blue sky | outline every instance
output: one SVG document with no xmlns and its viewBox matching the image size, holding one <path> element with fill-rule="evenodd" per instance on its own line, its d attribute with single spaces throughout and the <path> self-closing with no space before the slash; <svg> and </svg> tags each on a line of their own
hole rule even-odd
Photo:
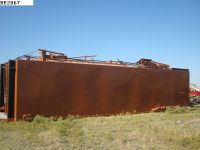
<svg viewBox="0 0 200 150">
<path fill-rule="evenodd" d="M 200 58 L 200 0 L 56 0 L 35 0 L 35 5 L 32 7 L 0 7 L 0 62 L 3 63 L 9 59 L 12 59 L 29 52 L 41 48 L 62 52 L 70 56 L 92 55 L 96 54 L 99 56 L 95 59 L 115 60 L 118 59 L 126 61 L 134 62 L 142 58 L 149 58 L 161 62 L 166 63 L 173 67 L 190 69 L 191 83 L 196 83 L 200 84 Z"/>
</svg>

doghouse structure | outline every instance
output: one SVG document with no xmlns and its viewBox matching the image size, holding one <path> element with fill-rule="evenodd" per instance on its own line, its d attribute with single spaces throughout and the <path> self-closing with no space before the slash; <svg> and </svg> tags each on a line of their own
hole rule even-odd
<svg viewBox="0 0 200 150">
<path fill-rule="evenodd" d="M 123 112 L 145 112 L 149 111 L 157 104 L 164 106 L 177 106 L 175 105 L 185 106 L 189 105 L 189 71 L 186 69 L 179 69 L 171 68 L 167 65 L 155 62 L 149 59 L 142 59 L 136 63 L 131 63 L 120 61 L 100 61 L 94 60 L 89 56 L 70 58 L 63 54 L 44 50 L 39 50 L 41 56 L 35 57 L 29 55 L 25 55 L 1 65 L 0 82 L 0 107 L 2 112 L 6 113 L 8 119 L 22 119 L 25 114 L 32 117 L 36 115 L 51 116 L 57 116 L 78 115 L 83 116 L 106 115 L 117 114 Z"/>
</svg>

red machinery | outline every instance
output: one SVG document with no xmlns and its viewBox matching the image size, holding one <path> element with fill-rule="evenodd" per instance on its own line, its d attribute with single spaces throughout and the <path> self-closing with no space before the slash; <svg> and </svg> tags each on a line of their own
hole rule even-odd
<svg viewBox="0 0 200 150">
<path fill-rule="evenodd" d="M 200 90 L 196 85 L 192 84 L 190 86 L 190 96 L 200 96 Z"/>
</svg>

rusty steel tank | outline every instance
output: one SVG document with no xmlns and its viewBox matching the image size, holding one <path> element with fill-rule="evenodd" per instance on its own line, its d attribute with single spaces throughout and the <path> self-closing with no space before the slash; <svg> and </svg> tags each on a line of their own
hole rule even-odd
<svg viewBox="0 0 200 150">
<path fill-rule="evenodd" d="M 1 65 L 0 81 L 0 111 L 6 113 L 8 119 L 23 119 L 24 116 L 33 117 L 36 115 L 48 116 L 58 116 L 77 115 L 84 116 L 109 115 L 118 114 L 122 112 L 148 112 L 158 104 L 161 106 L 189 106 L 189 69 L 184 69 L 170 68 L 168 65 L 156 62 L 149 59 L 142 59 L 136 63 L 131 63 L 120 61 L 99 61 L 92 59 L 94 56 L 87 56 L 70 58 L 63 54 L 40 49 L 39 52 L 41 56 L 37 57 L 29 55 L 24 55 L 15 60 L 11 60 L 7 63 Z"/>
</svg>

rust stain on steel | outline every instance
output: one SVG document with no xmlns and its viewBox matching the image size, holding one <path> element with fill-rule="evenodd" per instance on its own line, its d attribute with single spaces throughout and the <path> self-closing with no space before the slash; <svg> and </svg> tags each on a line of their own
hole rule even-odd
<svg viewBox="0 0 200 150">
<path fill-rule="evenodd" d="M 4 79 L 3 83 L 4 85 L 4 103 L 6 104 L 5 107 L 5 111 L 7 114 L 8 106 L 7 107 L 8 100 L 8 74 L 9 70 L 8 67 L 8 63 L 6 63 L 5 66 Z"/>
<path fill-rule="evenodd" d="M 115 114 L 123 112 L 134 112 L 132 111 L 142 112 L 149 111 L 158 103 L 162 106 L 189 105 L 189 74 L 188 70 L 173 69 L 171 70 L 147 69 L 143 69 L 127 67 L 122 67 L 98 65 L 54 62 L 31 61 L 17 60 L 16 65 L 15 101 L 15 119 L 21 119 L 25 114 L 50 116 L 56 115 L 61 116 L 65 116 L 69 114 L 76 115 L 104 115 Z"/>
</svg>

